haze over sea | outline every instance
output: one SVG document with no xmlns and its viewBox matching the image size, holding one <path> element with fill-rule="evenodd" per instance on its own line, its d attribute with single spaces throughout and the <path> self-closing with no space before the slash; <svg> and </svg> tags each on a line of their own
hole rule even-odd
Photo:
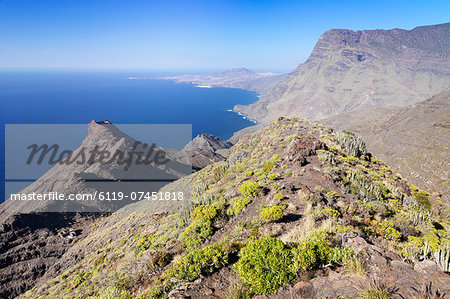
<svg viewBox="0 0 450 299">
<path fill-rule="evenodd" d="M 258 93 L 244 90 L 225 88 L 198 88 L 190 84 L 179 84 L 164 80 L 130 80 L 129 77 L 153 77 L 164 76 L 168 74 L 117 71 L 113 72 L 59 71 L 1 71 L 0 76 L 0 133 L 1 137 L 0 152 L 0 170 L 1 190 L 0 203 L 4 197 L 4 124 L 87 124 L 92 120 L 109 120 L 114 124 L 192 124 L 192 137 L 205 132 L 227 139 L 236 131 L 254 124 L 235 113 L 227 111 L 237 104 L 250 104 L 258 99 Z"/>
</svg>

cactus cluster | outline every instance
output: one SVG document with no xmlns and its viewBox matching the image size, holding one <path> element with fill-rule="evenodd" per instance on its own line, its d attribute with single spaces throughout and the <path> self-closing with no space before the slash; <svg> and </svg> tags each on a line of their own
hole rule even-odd
<svg viewBox="0 0 450 299">
<path fill-rule="evenodd" d="M 450 248 L 447 243 L 444 247 L 444 245 L 439 248 L 440 249 L 435 250 L 434 255 L 435 262 L 437 263 L 444 272 L 450 272 Z"/>
<path fill-rule="evenodd" d="M 419 225 L 419 224 L 432 221 L 432 212 L 428 210 L 421 208 L 417 208 L 416 209 L 412 209 L 409 213 L 410 219 L 415 226 Z"/>
<path fill-rule="evenodd" d="M 338 133 L 336 137 L 336 140 L 339 145 L 350 155 L 356 157 L 360 157 L 367 154 L 366 144 L 362 138 L 350 132 L 346 132 L 342 133 Z"/>
<path fill-rule="evenodd" d="M 378 186 L 368 180 L 364 174 L 358 171 L 351 171 L 347 173 L 346 179 L 352 186 L 354 190 L 353 191 L 358 194 L 361 199 L 365 202 L 372 201 L 383 201 L 383 193 Z"/>
<path fill-rule="evenodd" d="M 224 176 L 229 167 L 229 164 L 225 162 L 221 162 L 223 163 L 218 163 L 218 165 L 214 168 L 213 173 L 213 181 L 210 183 L 214 184 L 221 180 Z"/>
<path fill-rule="evenodd" d="M 197 185 L 196 183 L 193 189 L 192 196 L 195 197 L 201 196 L 208 188 L 208 185 L 205 183 L 198 183 Z"/>
<path fill-rule="evenodd" d="M 324 150 L 319 150 L 317 151 L 318 155 L 318 158 L 323 162 L 332 165 L 336 165 L 337 163 L 335 156 L 332 152 Z"/>
</svg>

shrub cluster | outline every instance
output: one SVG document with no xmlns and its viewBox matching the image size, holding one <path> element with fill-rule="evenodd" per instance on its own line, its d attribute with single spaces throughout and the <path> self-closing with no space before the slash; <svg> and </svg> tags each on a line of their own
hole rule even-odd
<svg viewBox="0 0 450 299">
<path fill-rule="evenodd" d="M 282 241 L 275 238 L 267 237 L 263 237 L 260 239 L 251 238 L 249 243 L 240 251 L 238 261 L 233 268 L 239 275 L 246 285 L 248 285 L 253 293 L 260 294 L 268 294 L 273 293 L 282 285 L 289 282 L 295 278 L 298 271 L 313 270 L 331 262 L 342 262 L 342 260 L 350 255 L 350 250 L 345 249 L 339 250 L 334 249 L 327 242 L 328 234 L 327 230 L 321 230 L 314 233 L 296 247 L 292 248 L 287 247 Z"/>
<path fill-rule="evenodd" d="M 249 285 L 254 293 L 263 294 L 268 294 L 273 293 L 282 285 L 294 279 L 295 276 L 290 267 L 292 260 L 292 254 L 290 250 L 286 248 L 282 241 L 275 238 L 264 237 L 258 240 L 252 239 L 249 244 L 242 249 L 239 254 L 240 259 L 233 268 L 245 282 Z"/>
<path fill-rule="evenodd" d="M 256 182 L 255 182 L 247 181 L 249 182 L 245 182 L 239 186 L 239 190 L 244 196 L 251 197 L 257 197 L 259 194 L 261 190 L 261 186 Z"/>
<path fill-rule="evenodd" d="M 381 222 L 374 220 L 371 223 L 373 228 L 374 228 L 376 234 L 380 235 L 386 238 L 386 239 L 399 241 L 401 237 L 401 233 L 397 230 L 394 227 L 394 223 L 388 220 L 385 220 Z"/>
<path fill-rule="evenodd" d="M 216 243 L 212 245 L 206 246 L 200 249 L 195 249 L 179 260 L 170 268 L 168 269 L 166 273 L 169 277 L 185 281 L 192 281 L 200 277 L 200 275 L 208 275 L 228 264 L 228 256 L 231 248 L 228 244 L 222 243 Z"/>
<path fill-rule="evenodd" d="M 231 207 L 229 210 L 231 215 L 236 215 L 247 205 L 252 201 L 248 198 L 244 197 L 238 197 L 231 200 Z"/>
<path fill-rule="evenodd" d="M 188 248 L 193 248 L 197 247 L 205 242 L 207 238 L 213 234 L 212 224 L 212 220 L 217 216 L 217 209 L 212 205 L 201 205 L 197 206 L 191 214 L 192 223 L 187 227 L 182 236 L 184 242 L 184 246 Z"/>
<path fill-rule="evenodd" d="M 277 163 L 282 161 L 282 159 L 278 154 L 274 154 L 271 158 L 270 160 L 274 163 Z"/>
<path fill-rule="evenodd" d="M 330 218 L 337 219 L 341 216 L 341 214 L 338 210 L 331 208 L 325 208 L 320 212 L 321 214 L 326 216 Z"/>
<path fill-rule="evenodd" d="M 260 206 L 260 216 L 265 222 L 274 221 L 281 219 L 283 216 L 283 212 L 286 208 L 286 206 L 284 205 L 264 205 L 264 204 Z"/>
<path fill-rule="evenodd" d="M 328 263 L 331 257 L 332 249 L 327 242 L 327 237 L 328 233 L 325 231 L 318 231 L 312 235 L 298 246 L 292 249 L 293 257 L 293 262 L 292 267 L 295 272 L 299 271 L 303 271 L 316 269 L 321 266 Z"/>
<path fill-rule="evenodd" d="M 175 286 L 176 280 L 187 281 L 185 282 L 197 280 L 202 275 L 210 275 L 215 271 L 229 264 L 228 260 L 230 252 L 237 250 L 237 247 L 233 244 L 222 242 L 206 246 L 200 249 L 195 249 L 177 261 L 158 278 L 156 284 L 151 287 L 145 296 L 145 298 L 163 298 Z"/>
<path fill-rule="evenodd" d="M 345 132 L 343 133 L 339 133 L 336 138 L 337 143 L 350 155 L 356 157 L 360 157 L 367 154 L 366 144 L 362 138 L 350 132 Z"/>
</svg>

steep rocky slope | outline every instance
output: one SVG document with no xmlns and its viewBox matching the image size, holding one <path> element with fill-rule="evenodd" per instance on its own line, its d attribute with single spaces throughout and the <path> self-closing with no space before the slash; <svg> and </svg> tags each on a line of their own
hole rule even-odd
<svg viewBox="0 0 450 299">
<path fill-rule="evenodd" d="M 373 294 L 409 297 L 450 294 L 450 276 L 444 272 L 449 270 L 449 206 L 442 203 L 430 204 L 431 195 L 409 184 L 385 164 L 368 153 L 362 140 L 353 134 L 337 133 L 323 126 L 296 119 L 279 119 L 256 133 L 243 136 L 231 150 L 227 160 L 210 165 L 195 173 L 165 186 L 163 192 L 184 192 L 184 200 L 144 201 L 132 204 L 95 223 L 90 234 L 73 245 L 33 289 L 24 294 L 23 298 L 88 297 L 97 298 L 200 298 L 242 298 L 259 294 L 280 298 L 299 297 L 354 297 Z"/>
<path fill-rule="evenodd" d="M 3 219 L 0 228 L 0 298 L 13 298 L 31 288 L 36 283 L 36 279 L 51 271 L 50 269 L 76 241 L 85 237 L 88 233 L 90 229 L 90 224 L 96 219 L 103 215 L 97 214 L 55 213 L 42 213 L 38 214 L 15 214 Z"/>
<path fill-rule="evenodd" d="M 360 110 L 372 106 L 387 108 L 406 106 L 425 99 L 450 87 L 450 23 L 437 25 L 417 27 L 411 30 L 394 29 L 390 30 L 373 30 L 355 31 L 340 29 L 335 29 L 325 32 L 319 39 L 307 61 L 299 66 L 274 86 L 268 93 L 255 103 L 247 106 L 236 105 L 235 109 L 261 122 L 273 120 L 280 116 L 300 116 L 309 120 L 316 120 L 332 116 L 343 112 Z"/>
<path fill-rule="evenodd" d="M 445 91 L 426 100 L 407 107 L 392 110 L 382 109 L 368 109 L 362 112 L 349 112 L 322 121 L 323 123 L 339 130 L 348 130 L 361 135 L 366 140 L 369 150 L 393 166 L 409 180 L 420 187 L 439 192 L 450 201 L 450 166 L 448 162 L 450 158 L 449 150 L 450 130 L 450 91 Z"/>
</svg>

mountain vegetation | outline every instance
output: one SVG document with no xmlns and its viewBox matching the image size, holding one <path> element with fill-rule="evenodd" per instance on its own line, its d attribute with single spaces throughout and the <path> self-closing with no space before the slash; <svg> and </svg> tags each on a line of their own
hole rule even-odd
<svg viewBox="0 0 450 299">
<path fill-rule="evenodd" d="M 450 160 L 449 150 L 450 124 L 449 120 L 450 110 L 450 91 L 444 91 L 428 99 L 406 107 L 391 110 L 379 108 L 367 109 L 363 112 L 349 112 L 330 118 L 322 120 L 323 123 L 338 130 L 349 130 L 363 136 L 367 143 L 368 149 L 397 169 L 401 173 L 411 182 L 430 191 L 438 192 L 444 201 L 450 204 L 450 184 L 448 163 L 443 162 Z"/>
<path fill-rule="evenodd" d="M 338 133 L 322 125 L 295 118 L 281 118 L 255 133 L 244 135 L 231 149 L 227 159 L 207 166 L 201 170 L 164 187 L 163 191 L 184 191 L 187 200 L 163 202 L 143 201 L 129 205 L 111 215 L 93 222 L 89 235 L 76 241 L 52 267 L 49 275 L 44 275 L 22 298 L 165 298 L 206 297 L 245 298 L 260 295 L 282 298 L 293 297 L 339 297 L 385 298 L 394 294 L 405 297 L 439 296 L 450 292 L 449 285 L 450 207 L 435 200 L 431 194 L 410 184 L 386 164 L 371 154 L 360 137 L 350 132 Z"/>
</svg>

